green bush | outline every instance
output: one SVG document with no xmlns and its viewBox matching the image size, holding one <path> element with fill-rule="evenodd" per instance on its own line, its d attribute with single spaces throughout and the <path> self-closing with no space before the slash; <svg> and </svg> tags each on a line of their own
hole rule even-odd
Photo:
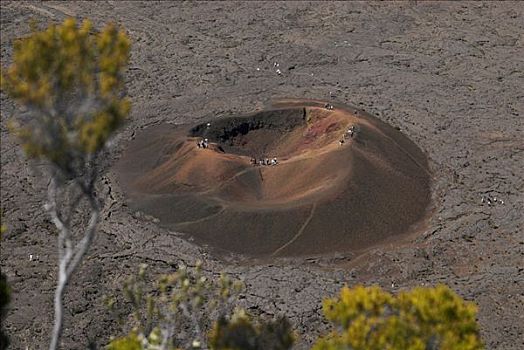
<svg viewBox="0 0 524 350">
<path fill-rule="evenodd" d="M 292 347 L 295 338 L 289 322 L 285 317 L 280 317 L 275 320 L 254 322 L 245 312 L 239 311 L 230 318 L 222 317 L 216 322 L 209 336 L 209 344 L 211 349 L 220 350 L 286 350 Z"/>
<path fill-rule="evenodd" d="M 172 274 L 160 276 L 152 288 L 148 284 L 146 273 L 147 265 L 142 265 L 137 276 L 129 278 L 124 285 L 124 297 L 132 307 L 134 325 L 127 336 L 111 340 L 108 350 L 136 350 L 210 349 L 223 350 L 288 350 L 293 343 L 294 337 L 289 322 L 284 318 L 268 321 L 252 320 L 243 309 L 238 308 L 236 304 L 238 293 L 243 289 L 243 284 L 222 274 L 218 278 L 209 279 L 204 276 L 201 264 L 197 263 L 193 268 L 181 266 Z M 115 299 L 110 299 L 109 304 L 113 309 L 116 304 Z"/>
<path fill-rule="evenodd" d="M 475 318 L 476 314 L 476 306 L 472 303 L 466 302 L 446 286 L 440 285 L 434 288 L 424 288 L 418 287 L 408 291 L 401 292 L 396 296 L 384 291 L 378 287 L 367 287 L 343 288 L 338 297 L 325 300 L 323 305 L 325 315 L 338 329 L 327 336 L 319 339 L 313 350 L 340 350 L 344 349 L 359 350 L 380 350 L 384 349 L 397 350 L 478 350 L 483 348 Z"/>
</svg>

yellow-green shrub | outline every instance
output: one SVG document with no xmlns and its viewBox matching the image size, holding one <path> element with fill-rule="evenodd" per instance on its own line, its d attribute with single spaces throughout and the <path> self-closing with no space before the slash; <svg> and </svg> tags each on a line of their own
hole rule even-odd
<svg viewBox="0 0 524 350">
<path fill-rule="evenodd" d="M 325 315 L 338 329 L 316 343 L 313 350 L 336 350 L 340 349 L 363 350 L 385 349 L 394 350 L 471 350 L 484 349 L 479 337 L 478 327 L 475 319 L 477 306 L 464 300 L 446 286 L 440 285 L 434 288 L 426 288 L 418 287 L 408 291 L 401 292 L 396 296 L 384 291 L 378 287 L 366 287 L 360 286 L 350 289 L 346 287 L 342 289 L 338 297 L 325 300 L 323 306 Z"/>
<path fill-rule="evenodd" d="M 130 110 L 130 101 L 122 96 L 123 84 L 123 71 L 128 63 L 130 42 L 125 32 L 110 24 L 98 32 L 93 31 L 91 21 L 85 20 L 79 27 L 74 19 L 70 18 L 58 25 L 51 25 L 43 31 L 33 30 L 31 34 L 14 42 L 13 63 L 7 68 L 2 67 L 0 83 L 1 89 L 26 108 L 31 114 L 31 122 L 24 125 L 12 124 L 12 128 L 21 140 L 24 149 L 29 157 L 47 159 L 63 170 L 71 171 L 66 166 L 82 157 L 96 153 L 104 146 L 111 135 L 123 122 Z"/>
</svg>

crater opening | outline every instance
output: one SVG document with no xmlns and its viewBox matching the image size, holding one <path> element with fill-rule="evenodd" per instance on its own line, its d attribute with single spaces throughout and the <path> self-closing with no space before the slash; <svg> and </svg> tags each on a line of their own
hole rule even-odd
<svg viewBox="0 0 524 350">
<path fill-rule="evenodd" d="M 190 136 L 195 137 L 208 138 L 215 141 L 223 148 L 224 152 L 248 156 L 262 156 L 267 153 L 275 152 L 279 148 L 279 144 L 283 138 L 296 131 L 305 125 L 306 113 L 306 108 L 298 109 L 263 111 L 252 115 L 248 117 L 233 117 L 221 120 L 211 123 L 206 123 L 198 125 L 191 129 Z"/>
<path fill-rule="evenodd" d="M 342 105 L 333 106 L 323 101 L 301 100 L 282 100 L 266 110 L 243 116 L 218 118 L 194 125 L 160 125 L 146 129 L 130 142 L 116 168 L 122 187 L 127 193 L 130 207 L 158 218 L 161 225 L 182 233 L 220 253 L 235 253 L 253 257 L 311 255 L 345 252 L 355 252 L 406 232 L 416 223 L 424 219 L 430 200 L 430 177 L 426 156 L 414 143 L 396 129 L 361 111 Z"/>
<path fill-rule="evenodd" d="M 350 124 L 349 118 L 332 113 L 328 110 L 308 108 L 276 109 L 258 112 L 247 116 L 226 118 L 209 123 L 200 124 L 190 129 L 190 136 L 211 140 L 216 143 L 218 150 L 227 153 L 253 157 L 258 159 L 269 156 L 282 157 L 286 159 L 302 151 L 309 149 L 317 149 L 341 138 L 341 131 Z"/>
</svg>

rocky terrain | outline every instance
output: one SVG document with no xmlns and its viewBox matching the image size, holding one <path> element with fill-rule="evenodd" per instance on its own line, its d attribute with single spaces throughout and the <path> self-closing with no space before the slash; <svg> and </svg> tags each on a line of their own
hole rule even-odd
<svg viewBox="0 0 524 350">
<path fill-rule="evenodd" d="M 85 349 L 88 342 L 104 345 L 121 328 L 103 304 L 106 295 L 120 295 L 124 279 L 135 272 L 139 263 L 146 262 L 155 273 L 172 271 L 179 264 L 203 260 L 209 275 L 225 271 L 245 281 L 247 288 L 240 301 L 254 314 L 268 316 L 286 313 L 301 336 L 297 348 L 304 349 L 327 327 L 321 313 L 321 298 L 335 294 L 343 284 L 377 284 L 393 292 L 414 286 L 446 283 L 466 299 L 477 302 L 482 335 L 488 349 L 520 349 L 524 348 L 524 130 L 524 4 L 520 2 L 407 2 L 403 3 L 259 2 L 228 3 L 180 2 L 1 2 L 1 65 L 10 63 L 13 39 L 29 32 L 29 18 L 45 23 L 71 16 L 92 19 L 97 27 L 113 20 L 126 28 L 133 42 L 127 89 L 133 101 L 133 112 L 127 125 L 114 141 L 111 152 L 103 164 L 100 194 L 107 198 L 96 241 L 68 290 L 63 349 Z M 241 114 L 256 110 L 274 98 L 284 97 L 321 99 L 353 104 L 402 131 L 426 153 L 433 178 L 433 215 L 425 230 L 402 244 L 390 242 L 367 250 L 361 255 L 346 254 L 324 257 L 282 258 L 260 264 L 238 262 L 234 259 L 222 259 L 160 226 L 152 218 L 129 209 L 112 167 L 124 151 L 124 144 L 143 128 L 163 123 L 196 123 L 225 115 Z M 44 349 L 48 342 L 52 316 L 52 298 L 56 275 L 56 239 L 53 227 L 42 207 L 46 182 L 36 166 L 28 163 L 7 128 L 7 120 L 19 111 L 4 94 L 1 98 L 1 204 L 9 231 L 2 240 L 0 263 L 13 288 L 13 298 L 5 325 L 11 337 L 13 349 Z"/>
</svg>

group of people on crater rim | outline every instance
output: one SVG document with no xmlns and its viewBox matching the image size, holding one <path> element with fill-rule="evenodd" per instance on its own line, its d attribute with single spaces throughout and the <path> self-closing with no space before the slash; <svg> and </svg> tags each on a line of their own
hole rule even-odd
<svg viewBox="0 0 524 350">
<path fill-rule="evenodd" d="M 262 158 L 257 161 L 258 160 L 254 157 L 252 157 L 251 160 L 251 164 L 255 166 L 274 166 L 278 164 L 278 161 L 276 157 L 272 158 L 273 159 L 266 158 Z"/>
<path fill-rule="evenodd" d="M 346 139 L 355 137 L 356 132 L 356 128 L 354 125 L 350 127 L 343 136 L 342 139 L 339 140 L 339 144 L 342 145 L 344 144 Z"/>
<path fill-rule="evenodd" d="M 204 139 L 203 139 L 197 142 L 197 147 L 200 148 L 207 149 L 209 146 L 209 142 L 207 138 L 206 138 Z"/>
<path fill-rule="evenodd" d="M 493 206 L 496 204 L 500 204 L 504 205 L 504 201 L 502 199 L 489 195 L 484 195 L 483 197 L 482 195 L 481 202 L 482 204 L 486 203 L 489 206 Z"/>
<path fill-rule="evenodd" d="M 276 157 L 271 158 L 262 158 L 258 160 L 254 157 L 252 157 L 251 160 L 251 164 L 255 166 L 274 166 L 278 164 L 278 161 Z M 202 149 L 207 149 L 209 146 L 209 141 L 207 138 L 203 138 L 197 142 L 197 148 Z"/>
</svg>

